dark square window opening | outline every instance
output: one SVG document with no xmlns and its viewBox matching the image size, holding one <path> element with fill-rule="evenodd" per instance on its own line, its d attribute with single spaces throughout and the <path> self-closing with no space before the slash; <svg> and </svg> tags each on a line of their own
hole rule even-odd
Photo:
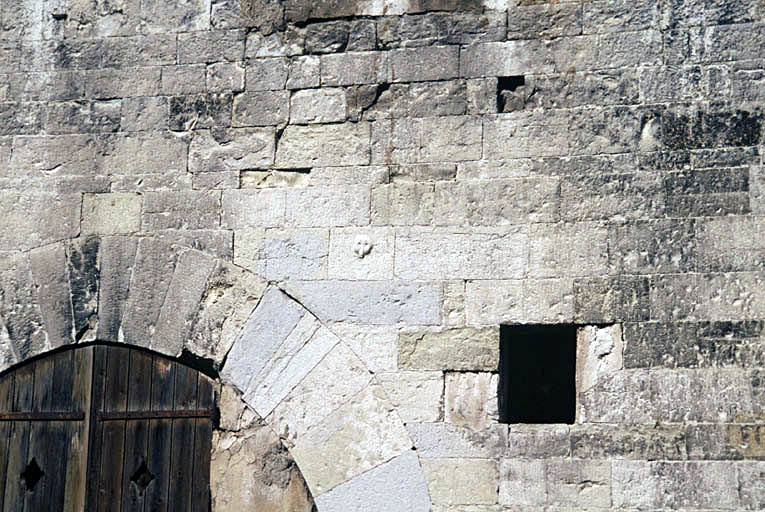
<svg viewBox="0 0 765 512">
<path fill-rule="evenodd" d="M 560 423 L 573 424 L 575 420 L 576 398 L 576 385 L 575 378 L 577 326 L 568 324 L 551 325 L 500 325 L 499 387 L 498 392 L 500 421 L 504 423 Z"/>
</svg>

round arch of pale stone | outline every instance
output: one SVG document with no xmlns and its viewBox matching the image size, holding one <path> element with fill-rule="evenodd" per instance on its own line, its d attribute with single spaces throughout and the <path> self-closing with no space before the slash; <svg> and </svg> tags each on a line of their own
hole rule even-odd
<svg viewBox="0 0 765 512">
<path fill-rule="evenodd" d="M 123 343 L 145 347 L 165 355 L 204 358 L 218 370 L 223 384 L 237 389 L 247 404 L 281 437 L 305 479 L 320 512 L 363 510 L 412 511 L 431 509 L 423 472 L 411 439 L 391 402 L 373 375 L 348 344 L 291 296 L 246 270 L 202 252 L 152 237 L 109 236 L 70 239 L 7 258 L 0 263 L 0 370 L 68 344 L 92 341 Z"/>
</svg>

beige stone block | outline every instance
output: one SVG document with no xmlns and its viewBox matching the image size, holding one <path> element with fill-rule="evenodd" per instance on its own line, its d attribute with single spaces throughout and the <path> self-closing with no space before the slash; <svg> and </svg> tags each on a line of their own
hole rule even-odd
<svg viewBox="0 0 765 512">
<path fill-rule="evenodd" d="M 451 326 L 462 326 L 465 322 L 465 281 L 448 281 L 443 284 L 442 318 L 445 324 Z"/>
<path fill-rule="evenodd" d="M 372 376 L 358 357 L 345 345 L 340 343 L 329 352 L 284 399 L 266 419 L 275 431 L 284 439 L 293 444 L 299 442 L 310 428 L 334 413 L 339 408 L 362 390 L 371 381 Z"/>
<path fill-rule="evenodd" d="M 421 461 L 431 497 L 434 505 L 469 505 L 494 504 L 498 502 L 499 471 L 498 464 L 495 460 L 483 459 L 426 459 Z"/>
<path fill-rule="evenodd" d="M 408 434 L 381 386 L 375 384 L 368 387 L 322 422 L 309 429 L 305 435 L 298 438 L 291 451 L 314 495 L 319 495 L 409 450 L 412 444 Z"/>
<path fill-rule="evenodd" d="M 397 367 L 397 348 L 399 328 L 392 326 L 380 326 L 362 325 L 350 323 L 334 323 L 329 328 L 338 335 L 364 363 L 373 373 L 384 372 L 395 372 Z"/>
<path fill-rule="evenodd" d="M 486 372 L 472 373 L 447 372 L 445 376 L 445 418 L 446 422 L 480 431 L 485 430 L 489 425 L 497 423 L 499 419 L 497 394 L 499 374 Z"/>
<path fill-rule="evenodd" d="M 523 321 L 525 305 L 523 301 L 523 280 L 476 280 L 466 282 L 465 313 L 468 325 L 490 325 L 504 323 L 518 323 Z"/>
<path fill-rule="evenodd" d="M 406 423 L 415 422 L 435 422 L 441 418 L 441 407 L 444 386 L 443 373 L 439 371 L 402 371 L 391 373 L 381 373 L 376 376 L 378 380 L 384 388 L 402 420 Z"/>
<path fill-rule="evenodd" d="M 584 392 L 592 388 L 603 374 L 613 372 L 623 368 L 623 355 L 624 345 L 621 324 L 601 327 L 592 325 L 579 328 L 577 332 L 577 349 L 576 388 L 578 393 Z"/>
<path fill-rule="evenodd" d="M 142 199 L 140 195 L 129 193 L 110 193 L 108 194 L 88 194 L 83 197 L 83 203 L 81 229 L 84 234 L 126 234 L 140 231 Z"/>
<path fill-rule="evenodd" d="M 285 130 L 279 143 L 276 155 L 276 168 L 304 168 L 317 166 L 350 165 L 368 165 L 370 158 L 370 127 L 368 123 L 344 123 L 338 124 L 307 126 L 288 126 Z"/>
<path fill-rule="evenodd" d="M 329 263 L 328 273 L 330 279 L 377 280 L 389 280 L 393 278 L 394 242 L 394 235 L 392 230 L 388 228 L 349 228 L 332 230 L 330 234 Z"/>
<path fill-rule="evenodd" d="M 440 331 L 427 331 L 405 332 L 400 335 L 399 344 L 399 368 L 413 370 L 446 370 L 497 371 L 499 356 L 499 326 L 481 328 L 473 328 L 469 327 L 449 329 Z"/>
</svg>

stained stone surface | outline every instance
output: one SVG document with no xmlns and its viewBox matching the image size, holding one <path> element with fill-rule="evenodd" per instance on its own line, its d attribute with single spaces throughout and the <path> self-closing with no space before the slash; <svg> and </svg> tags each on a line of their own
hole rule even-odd
<svg viewBox="0 0 765 512">
<path fill-rule="evenodd" d="M 187 0 L 174 2 L 25 0 L 0 6 L 0 369 L 73 342 L 130 343 L 197 362 L 237 388 L 218 400 L 241 407 L 222 418 L 215 448 L 214 510 L 311 510 L 310 489 L 318 510 L 497 512 L 507 509 L 588 510 L 759 510 L 765 508 L 762 474 L 765 413 L 765 60 L 765 8 L 760 0 L 571 1 L 443 0 Z M 498 424 L 499 324 L 573 324 L 579 327 L 576 393 L 577 419 L 573 425 Z"/>
</svg>

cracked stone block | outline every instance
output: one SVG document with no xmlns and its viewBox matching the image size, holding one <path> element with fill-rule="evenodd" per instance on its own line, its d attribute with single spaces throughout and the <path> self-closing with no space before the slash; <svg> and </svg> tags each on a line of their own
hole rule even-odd
<svg viewBox="0 0 765 512">
<path fill-rule="evenodd" d="M 596 384 L 602 374 L 616 371 L 623 368 L 623 359 L 624 343 L 621 324 L 609 326 L 588 326 L 580 327 L 577 331 L 577 349 L 576 388 L 579 393 L 586 391 Z"/>
<path fill-rule="evenodd" d="M 297 439 L 291 451 L 302 471 L 313 493 L 318 496 L 409 450 L 412 444 L 408 434 L 394 408 L 379 385 L 373 384 L 354 397 L 351 401 L 311 428 L 301 437 Z"/>
<path fill-rule="evenodd" d="M 467 427 L 475 431 L 482 431 L 487 429 L 490 425 L 499 421 L 498 402 L 497 396 L 499 379 L 498 374 L 485 372 L 471 372 L 467 373 L 455 372 L 446 372 L 445 377 L 444 400 L 444 409 L 445 421 L 455 425 Z"/>
<path fill-rule="evenodd" d="M 273 164 L 274 144 L 274 128 L 245 128 L 220 131 L 208 131 L 204 130 L 196 131 L 190 145 L 189 154 L 189 171 L 193 173 L 210 172 L 238 171 L 256 168 L 264 168 Z"/>
</svg>

